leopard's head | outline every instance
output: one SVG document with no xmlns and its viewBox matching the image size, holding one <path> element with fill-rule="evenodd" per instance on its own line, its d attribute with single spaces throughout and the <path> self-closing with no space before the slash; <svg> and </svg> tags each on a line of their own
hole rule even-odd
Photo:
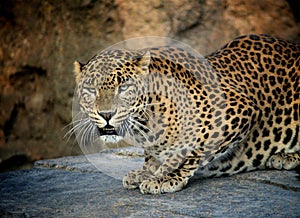
<svg viewBox="0 0 300 218">
<path fill-rule="evenodd" d="M 147 132 L 147 123 L 149 118 L 143 109 L 146 104 L 147 92 L 147 87 L 144 82 L 149 72 L 149 67 L 151 58 L 149 51 L 140 52 L 136 52 L 124 50 L 108 50 L 98 54 L 85 64 L 82 64 L 76 61 L 74 64 L 75 68 L 74 70 L 76 79 L 77 89 L 76 93 L 81 111 L 74 115 L 73 123 L 75 129 L 81 136 L 81 143 L 91 143 L 100 138 L 102 141 L 115 143 L 125 138 L 133 137 L 135 134 L 142 135 Z"/>
</svg>

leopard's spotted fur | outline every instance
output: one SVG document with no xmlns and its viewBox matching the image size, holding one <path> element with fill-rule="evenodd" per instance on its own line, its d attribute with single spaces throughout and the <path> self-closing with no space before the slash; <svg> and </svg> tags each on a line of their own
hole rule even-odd
<svg viewBox="0 0 300 218">
<path fill-rule="evenodd" d="M 130 189 L 139 187 L 142 193 L 159 193 L 179 191 L 186 185 L 190 177 L 198 170 L 205 176 L 222 176 L 263 168 L 292 169 L 300 164 L 300 45 L 265 35 L 247 35 L 235 39 L 217 51 L 201 59 L 179 48 L 166 47 L 152 48 L 137 51 L 113 50 L 101 52 L 84 65 L 75 61 L 75 72 L 81 111 L 88 115 L 87 124 L 92 126 L 93 136 L 98 136 L 104 141 L 117 141 L 123 138 L 127 138 L 144 147 L 146 156 L 144 167 L 126 174 L 123 181 L 124 187 Z"/>
</svg>

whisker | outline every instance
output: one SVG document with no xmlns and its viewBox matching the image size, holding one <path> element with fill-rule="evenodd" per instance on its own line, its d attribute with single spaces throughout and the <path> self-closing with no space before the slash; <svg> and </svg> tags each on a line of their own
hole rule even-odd
<svg viewBox="0 0 300 218">
<path fill-rule="evenodd" d="M 142 124 L 139 122 L 135 120 L 130 117 L 130 121 L 133 122 L 134 125 L 138 125 L 138 126 L 147 130 L 150 132 L 153 132 L 150 128 L 143 124 Z"/>
<path fill-rule="evenodd" d="M 85 128 L 86 124 L 78 124 L 75 126 L 67 132 L 64 136 L 64 138 L 67 138 L 67 143 L 68 143 L 73 135 L 76 136 L 77 135 L 75 133 L 79 130 L 77 129 L 84 128 Z M 76 139 L 76 137 L 75 138 L 74 142 Z"/>
<path fill-rule="evenodd" d="M 84 126 L 91 121 L 87 118 L 86 119 L 79 121 L 81 122 L 76 122 L 75 125 L 72 123 L 70 123 L 74 125 L 73 126 L 70 130 L 68 130 L 64 137 L 72 135 L 80 128 Z"/>
<path fill-rule="evenodd" d="M 151 116 L 147 110 L 146 108 L 143 112 L 147 117 L 150 121 L 151 119 L 151 122 L 155 123 L 153 117 L 154 116 Z M 152 112 L 150 109 L 149 111 L 152 113 Z M 146 121 L 148 121 L 147 119 Z"/>
<path fill-rule="evenodd" d="M 77 117 L 80 115 L 84 116 L 80 111 L 77 115 L 76 114 L 74 118 L 73 116 L 72 122 L 71 122 L 63 127 L 63 131 L 64 130 L 67 128 L 68 128 L 73 125 L 73 126 L 79 122 L 83 122 L 81 121 L 89 118 L 85 117 L 87 118 L 82 118 L 78 119 Z"/>
<path fill-rule="evenodd" d="M 133 126 L 132 131 L 134 130 L 138 130 L 136 131 L 139 132 L 141 135 L 142 136 L 148 141 L 147 133 L 146 133 L 139 128 L 133 123 L 130 121 L 132 125 Z"/>
<path fill-rule="evenodd" d="M 88 152 L 88 145 L 92 146 L 91 145 L 92 140 L 89 136 L 94 126 L 95 125 L 91 122 L 90 122 L 80 135 L 81 139 L 80 137 L 80 143 Z"/>
<path fill-rule="evenodd" d="M 136 140 L 135 136 L 134 138 L 135 135 L 132 128 L 129 127 L 129 125 L 130 123 L 132 126 L 131 122 L 128 122 L 127 126 L 128 126 L 127 128 L 129 132 L 129 139 L 130 143 L 134 143 Z"/>
</svg>

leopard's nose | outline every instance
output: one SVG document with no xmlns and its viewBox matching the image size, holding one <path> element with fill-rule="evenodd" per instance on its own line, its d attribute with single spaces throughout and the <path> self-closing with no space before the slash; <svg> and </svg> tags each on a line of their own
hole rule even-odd
<svg viewBox="0 0 300 218">
<path fill-rule="evenodd" d="M 111 113 L 102 112 L 97 114 L 99 114 L 99 115 L 107 121 L 109 121 L 110 120 L 112 116 Z"/>
<path fill-rule="evenodd" d="M 111 111 L 113 112 L 98 112 L 98 113 L 101 117 L 107 121 L 108 124 L 109 121 L 112 117 L 113 116 L 116 114 L 116 111 Z"/>
</svg>

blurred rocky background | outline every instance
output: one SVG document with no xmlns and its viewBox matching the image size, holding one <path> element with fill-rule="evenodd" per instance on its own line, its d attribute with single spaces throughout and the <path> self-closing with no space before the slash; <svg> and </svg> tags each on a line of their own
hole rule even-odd
<svg viewBox="0 0 300 218">
<path fill-rule="evenodd" d="M 132 0 L 67 0 L 63 1 L 55 0 L 0 0 L 0 172 L 14 169 L 37 160 L 69 155 L 82 154 L 74 138 L 68 141 L 63 137 L 69 128 L 64 128 L 71 120 L 72 98 L 75 86 L 72 70 L 74 60 L 85 62 L 97 52 L 113 44 L 128 38 L 149 35 L 170 37 L 186 43 L 194 47 L 204 55 L 218 48 L 231 39 L 239 35 L 251 33 L 262 33 L 276 35 L 293 41 L 300 42 L 300 5 L 298 0 L 177 0 L 150 0 L 146 1 Z"/>
</svg>

